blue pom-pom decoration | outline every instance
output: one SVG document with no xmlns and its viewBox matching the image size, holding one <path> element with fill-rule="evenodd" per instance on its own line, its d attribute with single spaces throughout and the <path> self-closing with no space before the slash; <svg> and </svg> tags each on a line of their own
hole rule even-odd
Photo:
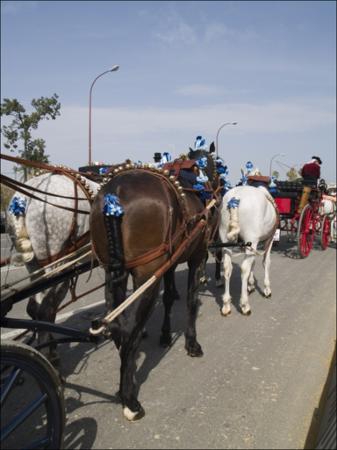
<svg viewBox="0 0 337 450">
<path fill-rule="evenodd" d="M 15 196 L 14 196 L 11 201 L 10 205 L 9 205 L 8 209 L 10 213 L 16 216 L 20 216 L 25 214 L 26 210 L 27 200 L 21 197 Z"/>
<path fill-rule="evenodd" d="M 124 213 L 123 207 L 120 205 L 118 197 L 112 194 L 108 194 L 104 195 L 104 204 L 103 211 L 105 215 L 119 217 L 123 215 Z"/>
<path fill-rule="evenodd" d="M 107 167 L 103 167 L 99 168 L 99 174 L 102 175 L 106 173 L 107 173 L 108 169 Z"/>
<path fill-rule="evenodd" d="M 246 164 L 246 168 L 249 173 L 253 168 L 254 167 L 252 162 L 250 161 L 249 160 Z"/>
<path fill-rule="evenodd" d="M 193 189 L 200 191 L 202 191 L 206 188 L 202 185 L 203 184 L 197 183 L 193 185 Z"/>
<path fill-rule="evenodd" d="M 197 182 L 201 183 L 205 183 L 209 180 L 207 176 L 205 175 L 199 175 L 199 177 L 198 175 L 196 179 L 197 181 Z"/>
<path fill-rule="evenodd" d="M 234 208 L 237 208 L 239 206 L 240 200 L 240 199 L 233 197 L 228 201 L 227 206 L 228 209 Z"/>
<path fill-rule="evenodd" d="M 196 150 L 201 149 L 205 149 L 206 143 L 206 139 L 201 136 L 197 136 L 196 139 L 194 146 L 195 151 Z"/>
<path fill-rule="evenodd" d="M 199 158 L 196 162 L 198 166 L 200 169 L 204 169 L 207 168 L 207 158 L 205 157 L 201 157 L 203 158 Z"/>
<path fill-rule="evenodd" d="M 243 175 L 240 180 L 242 185 L 247 185 L 248 179 L 245 175 Z"/>
</svg>

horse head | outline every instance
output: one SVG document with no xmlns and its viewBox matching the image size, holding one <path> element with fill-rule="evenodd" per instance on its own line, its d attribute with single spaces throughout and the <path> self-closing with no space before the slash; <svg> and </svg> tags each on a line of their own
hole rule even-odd
<svg viewBox="0 0 337 450">
<path fill-rule="evenodd" d="M 188 158 L 191 159 L 196 160 L 200 170 L 207 176 L 210 183 L 213 189 L 217 188 L 218 182 L 218 176 L 216 168 L 216 164 L 213 155 L 214 148 L 214 144 L 212 143 L 209 150 L 200 149 L 194 150 L 191 148 L 189 148 Z"/>
</svg>

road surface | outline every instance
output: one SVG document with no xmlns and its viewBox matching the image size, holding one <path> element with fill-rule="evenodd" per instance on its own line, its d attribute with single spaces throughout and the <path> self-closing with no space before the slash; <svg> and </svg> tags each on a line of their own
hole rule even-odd
<svg viewBox="0 0 337 450">
<path fill-rule="evenodd" d="M 282 241 L 280 246 L 273 250 L 271 273 L 272 299 L 265 299 L 261 294 L 263 287 L 263 273 L 259 257 L 255 267 L 258 289 L 249 297 L 253 315 L 246 317 L 238 312 L 240 289 L 239 257 L 235 258 L 232 285 L 233 306 L 231 315 L 225 318 L 220 315 L 222 289 L 215 288 L 213 280 L 200 291 L 201 306 L 197 323 L 198 339 L 204 351 L 203 358 L 189 358 L 184 349 L 185 302 L 187 267 L 181 264 L 177 273 L 177 283 L 182 299 L 174 304 L 172 319 L 174 338 L 172 348 L 164 350 L 158 345 L 163 309 L 159 300 L 148 325 L 149 337 L 142 342 L 138 360 L 137 380 L 140 385 L 139 398 L 146 412 L 145 418 L 132 424 L 124 418 L 116 395 L 119 379 L 119 356 L 113 344 L 107 341 L 96 347 L 84 343 L 59 346 L 62 356 L 62 372 L 66 379 L 65 392 L 67 419 L 64 448 L 161 449 L 296 449 L 304 448 L 313 416 L 318 406 L 336 341 L 336 249 L 334 244 L 324 252 L 316 247 L 305 260 L 294 259 L 288 244 Z M 98 313 L 103 311 L 103 294 L 102 289 L 62 311 L 59 318 L 62 323 L 88 330 L 91 319 Z M 82 275 L 80 289 L 102 282 L 103 276 L 101 269 L 96 269 L 90 281 L 85 283 L 89 274 Z M 21 267 L 12 268 L 6 279 L 23 275 L 24 271 Z M 214 259 L 210 257 L 207 272 L 212 276 L 214 272 Z M 24 315 L 24 304 L 16 306 L 12 313 Z M 10 330 L 2 330 L 2 337 L 9 337 Z M 2 280 L 7 272 L 2 268 Z"/>
</svg>

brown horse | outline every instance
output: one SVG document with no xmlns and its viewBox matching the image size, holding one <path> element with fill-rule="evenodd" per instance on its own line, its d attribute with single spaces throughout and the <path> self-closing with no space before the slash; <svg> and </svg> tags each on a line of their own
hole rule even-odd
<svg viewBox="0 0 337 450">
<path fill-rule="evenodd" d="M 110 180 L 103 186 L 93 202 L 90 218 L 90 227 L 93 249 L 98 259 L 106 272 L 106 303 L 108 311 L 112 311 L 125 300 L 128 274 L 132 275 L 134 288 L 138 288 L 166 264 L 170 267 L 164 274 L 164 291 L 163 298 L 165 313 L 161 331 L 160 344 L 168 347 L 171 343 L 170 311 L 174 300 L 174 272 L 177 265 L 184 262 L 188 264 L 188 280 L 187 299 L 188 319 L 185 334 L 185 345 L 188 355 L 198 357 L 203 355 L 202 349 L 196 338 L 196 322 L 198 306 L 197 292 L 202 265 L 206 257 L 209 239 L 216 222 L 217 210 L 216 206 L 206 209 L 207 200 L 203 200 L 198 192 L 192 187 L 183 187 L 178 180 L 184 180 L 177 173 L 173 174 L 167 170 L 144 167 L 136 167 L 128 164 L 113 171 L 110 175 Z M 119 351 L 121 360 L 119 392 L 125 417 L 130 420 L 136 420 L 144 416 L 144 411 L 137 398 L 137 390 L 134 378 L 136 370 L 136 355 L 145 325 L 153 309 L 159 290 L 160 278 L 134 303 L 123 311 L 108 327 L 108 333 L 113 339 Z M 190 151 L 189 158 L 196 160 L 203 156 L 207 166 L 204 170 L 208 175 L 209 180 L 216 186 L 216 172 L 211 154 L 203 150 Z M 112 213 L 107 212 L 107 200 L 112 196 L 120 202 L 122 210 L 117 206 Z M 195 170 L 197 166 L 195 161 L 190 166 Z M 213 196 L 211 183 L 207 183 Z M 218 197 L 217 204 L 222 200 Z"/>
</svg>

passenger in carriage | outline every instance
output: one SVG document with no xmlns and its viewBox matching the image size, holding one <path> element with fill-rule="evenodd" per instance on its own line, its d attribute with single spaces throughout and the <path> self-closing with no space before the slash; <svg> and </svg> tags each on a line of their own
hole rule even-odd
<svg viewBox="0 0 337 450">
<path fill-rule="evenodd" d="M 308 201 L 312 188 L 316 188 L 318 181 L 320 177 L 320 167 L 323 161 L 317 156 L 312 156 L 311 160 L 303 165 L 299 172 L 303 179 L 303 189 L 299 205 L 299 206 L 297 211 L 299 215 L 308 202 Z"/>
</svg>

